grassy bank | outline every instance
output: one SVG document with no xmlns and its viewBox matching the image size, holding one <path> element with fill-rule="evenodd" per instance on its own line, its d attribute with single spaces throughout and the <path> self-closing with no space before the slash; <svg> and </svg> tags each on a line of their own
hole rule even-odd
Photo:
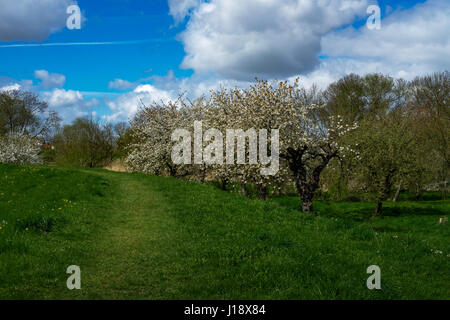
<svg viewBox="0 0 450 320">
<path fill-rule="evenodd" d="M 298 213 L 299 203 L 296 197 L 279 197 L 266 202 L 244 198 L 235 193 L 219 191 L 215 186 L 139 174 L 52 167 L 0 166 L 0 298 L 111 299 L 312 299 L 449 299 L 450 233 L 449 223 L 439 224 L 439 218 L 448 216 L 450 201 L 431 201 L 386 203 L 386 217 L 370 218 L 374 204 L 363 202 L 315 202 L 319 217 Z M 70 291 L 66 287 L 66 267 L 73 264 L 81 267 L 82 289 Z M 368 265 L 378 265 L 381 269 L 382 289 L 371 291 L 366 286 Z"/>
</svg>

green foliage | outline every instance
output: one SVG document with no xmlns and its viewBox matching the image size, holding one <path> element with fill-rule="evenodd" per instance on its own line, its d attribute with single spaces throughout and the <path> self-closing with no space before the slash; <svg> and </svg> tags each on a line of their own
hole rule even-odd
<svg viewBox="0 0 450 320">
<path fill-rule="evenodd" d="M 419 197 L 426 184 L 436 180 L 445 181 L 447 176 L 444 162 L 435 159 L 445 159 L 446 155 L 448 136 L 450 126 L 444 112 L 448 112 L 449 82 L 448 73 L 444 72 L 430 76 L 419 78 L 412 82 L 397 80 L 378 74 L 370 74 L 363 77 L 352 75 L 347 76 L 330 86 L 324 93 L 327 104 L 325 109 L 329 115 L 341 115 L 347 121 L 358 120 L 359 128 L 345 137 L 344 142 L 354 152 L 347 152 L 347 157 L 340 157 L 341 166 L 331 165 L 324 174 L 325 181 L 322 181 L 322 188 L 328 190 L 333 199 L 343 199 L 346 192 L 359 192 L 363 191 L 376 192 L 378 205 L 375 214 L 381 214 L 381 203 L 392 195 L 394 187 L 415 192 Z M 432 135 L 436 136 L 429 140 Z"/>
<path fill-rule="evenodd" d="M 42 145 L 41 154 L 40 152 L 41 157 L 44 162 L 44 164 L 51 164 L 55 163 L 56 159 L 56 151 L 54 145 L 52 149 L 52 147 L 48 145 L 44 145 L 43 147 Z"/>
<path fill-rule="evenodd" d="M 128 128 L 124 131 L 119 133 L 119 135 L 116 140 L 115 143 L 115 148 L 114 157 L 120 159 L 125 159 L 128 155 L 130 152 L 130 146 L 134 144 L 135 143 L 135 139 L 132 133 L 132 132 L 131 128 Z"/>
<path fill-rule="evenodd" d="M 63 165 L 87 167 L 101 167 L 107 165 L 113 160 L 114 146 L 114 133 L 111 125 L 102 125 L 90 119 L 77 118 L 71 125 L 65 125 L 62 129 L 54 138 L 54 144 L 56 152 L 55 159 L 57 164 Z"/>
</svg>

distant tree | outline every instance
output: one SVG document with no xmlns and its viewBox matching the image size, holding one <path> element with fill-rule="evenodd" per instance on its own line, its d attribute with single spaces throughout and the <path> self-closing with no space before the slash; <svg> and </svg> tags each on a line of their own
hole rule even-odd
<svg viewBox="0 0 450 320">
<path fill-rule="evenodd" d="M 393 114 L 376 121 L 363 121 L 355 134 L 358 136 L 353 140 L 358 142 L 355 148 L 357 153 L 358 167 L 358 174 L 365 178 L 366 183 L 377 192 L 375 216 L 382 215 L 382 204 L 391 193 L 394 183 L 399 177 L 406 176 L 412 173 L 417 147 L 416 142 L 407 122 L 400 118 L 395 118 Z"/>
<path fill-rule="evenodd" d="M 98 167 L 107 165 L 112 161 L 114 148 L 114 137 L 113 128 L 111 124 L 102 125 L 91 119 L 78 118 L 70 125 L 66 125 L 54 136 L 54 143 L 56 154 L 56 162 L 59 164 L 90 167 Z"/>
<path fill-rule="evenodd" d="M 115 142 L 115 149 L 114 153 L 116 158 L 125 160 L 128 155 L 130 151 L 130 146 L 134 143 L 132 130 L 128 123 L 124 122 L 120 122 L 114 126 L 114 132 L 116 137 Z"/>
<path fill-rule="evenodd" d="M 121 136 L 125 135 L 130 126 L 129 125 L 127 122 L 119 122 L 115 124 L 114 125 L 114 132 L 117 137 L 121 137 Z"/>
<path fill-rule="evenodd" d="M 60 118 L 56 112 L 48 110 L 48 106 L 46 102 L 40 100 L 38 96 L 34 93 L 20 90 L 12 90 L 10 91 L 0 92 L 0 135 L 17 133 L 27 135 L 31 137 L 40 137 L 45 140 L 49 140 L 53 132 L 58 126 L 60 122 Z"/>
<path fill-rule="evenodd" d="M 427 76 L 419 77 L 412 81 L 409 86 L 410 94 L 410 104 L 411 110 L 416 119 L 416 128 L 420 130 L 422 139 L 424 143 L 423 148 L 428 150 L 428 154 L 433 154 L 436 161 L 436 174 L 441 186 L 442 197 L 445 199 L 447 187 L 448 172 L 450 165 L 450 100 L 450 81 L 449 72 L 446 71 Z"/>
<path fill-rule="evenodd" d="M 329 85 L 327 89 L 323 93 L 323 97 L 325 106 L 321 112 L 327 117 L 332 116 L 340 115 L 344 121 L 351 123 L 361 120 L 367 112 L 366 103 L 365 105 L 366 98 L 364 80 L 360 75 L 350 74 Z"/>
</svg>

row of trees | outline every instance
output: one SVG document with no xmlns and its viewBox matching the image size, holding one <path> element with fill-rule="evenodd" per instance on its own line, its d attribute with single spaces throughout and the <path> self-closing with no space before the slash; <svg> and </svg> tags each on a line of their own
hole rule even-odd
<svg viewBox="0 0 450 320">
<path fill-rule="evenodd" d="M 258 81 L 248 89 L 224 89 L 212 92 L 210 99 L 201 98 L 187 104 L 181 96 L 176 102 L 156 103 L 151 106 L 142 108 L 132 122 L 132 130 L 135 142 L 131 147 L 131 152 L 127 159 L 128 163 L 135 169 L 154 174 L 168 173 L 173 176 L 194 176 L 203 180 L 208 176 L 213 179 L 221 181 L 223 188 L 230 182 L 239 182 L 244 190 L 247 183 L 257 184 L 261 198 L 265 199 L 268 186 L 280 187 L 288 183 L 294 183 L 302 200 L 304 212 L 312 211 L 312 198 L 319 185 L 319 176 L 330 160 L 337 156 L 342 151 L 339 147 L 340 141 L 346 132 L 357 127 L 345 125 L 341 119 L 320 117 L 320 106 L 316 103 L 319 98 L 315 90 L 306 90 L 297 83 L 279 82 L 276 86 L 266 81 Z M 192 128 L 194 121 L 201 121 L 203 126 L 224 132 L 228 129 L 242 129 L 236 140 L 247 147 L 246 160 L 227 165 L 208 162 L 194 165 L 175 164 L 172 160 L 173 147 L 172 134 L 178 128 Z M 272 135 L 259 140 L 268 143 L 262 149 L 270 149 L 270 156 L 275 156 L 280 159 L 279 170 L 269 175 L 261 175 L 261 169 L 266 169 L 264 162 L 251 163 L 248 161 L 251 133 L 248 129 L 279 129 L 279 137 Z M 203 140 L 203 147 L 213 153 L 212 158 L 219 156 L 218 152 L 223 152 L 223 148 L 211 149 L 212 138 L 206 130 Z M 231 145 L 235 158 L 240 159 L 233 140 Z M 274 147 L 274 138 L 279 139 L 278 151 Z M 267 150 L 258 150 L 260 155 Z M 227 150 L 231 147 L 227 140 Z M 197 157 L 193 153 L 187 157 Z M 226 157 L 221 153 L 220 158 Z M 223 141 L 218 144 L 223 146 Z"/>
<path fill-rule="evenodd" d="M 421 191 L 430 183 L 439 183 L 443 199 L 446 194 L 449 163 L 448 155 L 449 149 L 450 119 L 449 115 L 450 81 L 448 71 L 418 78 L 410 82 L 394 79 L 380 75 L 369 75 L 363 78 L 353 75 L 348 76 L 333 84 L 325 91 L 326 103 L 325 107 L 329 112 L 342 114 L 347 121 L 358 121 L 359 127 L 345 142 L 360 154 L 357 158 L 350 158 L 335 164 L 334 172 L 339 167 L 338 177 L 343 185 L 354 185 L 356 190 L 377 192 L 377 205 L 376 214 L 381 214 L 382 201 L 391 195 L 394 186 L 398 186 L 394 201 L 398 196 L 402 187 L 414 192 L 419 196 Z"/>
<path fill-rule="evenodd" d="M 407 82 L 379 74 L 372 74 L 365 76 L 349 75 L 332 84 L 324 92 L 314 88 L 307 90 L 298 83 L 258 81 L 247 89 L 223 89 L 212 91 L 208 98 L 204 97 L 191 101 L 180 97 L 177 101 L 154 103 L 149 106 L 143 106 L 131 122 L 129 154 L 126 160 L 133 169 L 154 174 L 165 174 L 180 177 L 193 177 L 201 181 L 207 178 L 220 181 L 224 188 L 231 182 L 240 183 L 245 194 L 245 184 L 252 183 L 258 187 L 260 197 L 264 200 L 268 186 L 280 188 L 288 184 L 294 184 L 302 202 L 302 210 L 309 213 L 312 209 L 312 198 L 318 190 L 336 189 L 341 197 L 347 190 L 377 192 L 375 215 L 382 214 L 382 202 L 391 195 L 394 186 L 420 192 L 427 183 L 438 182 L 445 197 L 448 170 L 449 106 L 449 72 L 442 72 Z M 194 121 L 202 121 L 204 129 L 215 128 L 225 133 L 227 129 L 242 129 L 242 140 L 249 148 L 250 129 L 279 129 L 279 146 L 280 170 L 274 175 L 260 175 L 261 164 L 248 164 L 248 150 L 246 164 L 223 165 L 209 164 L 182 165 L 173 163 L 171 155 L 175 143 L 172 139 L 172 133 L 179 128 L 193 129 Z M 205 134 L 202 147 L 211 152 L 211 157 L 217 157 L 214 138 Z M 268 150 L 272 149 L 272 137 L 268 137 Z"/>
<path fill-rule="evenodd" d="M 262 200 L 266 198 L 269 189 L 281 190 L 293 185 L 301 198 L 303 212 L 312 212 L 312 198 L 319 192 L 325 192 L 336 199 L 342 199 L 354 192 L 376 193 L 376 215 L 382 214 L 382 202 L 390 197 L 396 200 L 401 189 L 406 189 L 416 193 L 418 197 L 427 185 L 438 184 L 444 199 L 447 189 L 450 123 L 449 106 L 450 84 L 448 72 L 442 72 L 408 81 L 373 73 L 363 77 L 351 74 L 330 85 L 326 90 L 306 89 L 298 83 L 257 81 L 247 89 L 219 89 L 192 101 L 181 96 L 175 101 L 155 103 L 142 107 L 129 124 L 102 124 L 91 119 L 76 119 L 72 124 L 61 127 L 58 114 L 48 111 L 47 104 L 32 93 L 20 91 L 0 92 L 0 162 L 39 163 L 43 160 L 65 165 L 100 167 L 107 165 L 116 157 L 125 158 L 131 169 L 158 175 L 169 175 L 182 178 L 193 178 L 203 182 L 207 179 L 219 181 L 224 190 L 231 183 L 240 184 L 242 192 L 246 196 L 248 184 L 255 185 Z M 232 164 L 216 164 L 206 161 L 189 165 L 173 163 L 172 155 L 176 142 L 172 135 L 176 129 L 189 129 L 192 133 L 195 121 L 201 121 L 204 134 L 200 142 L 194 140 L 191 144 L 202 143 L 205 160 L 226 158 L 221 146 L 233 145 L 227 141 L 221 141 L 207 129 L 215 128 L 225 136 L 227 129 L 242 129 L 236 137 L 236 143 L 246 147 L 244 155 L 233 147 L 231 154 L 236 161 Z M 267 169 L 270 164 L 266 160 L 271 157 L 279 158 L 279 170 L 273 175 L 261 175 L 261 169 Z M 259 137 L 259 161 L 251 161 L 249 150 L 255 146 L 250 142 Z M 268 129 L 267 137 L 259 136 L 252 129 Z M 194 159 L 199 156 L 192 151 L 187 157 Z M 274 135 L 273 129 L 278 129 L 279 135 Z"/>
</svg>

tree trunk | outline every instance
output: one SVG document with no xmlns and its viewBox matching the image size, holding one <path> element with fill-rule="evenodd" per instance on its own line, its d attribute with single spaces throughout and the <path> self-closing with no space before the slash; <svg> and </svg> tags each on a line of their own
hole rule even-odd
<svg viewBox="0 0 450 320">
<path fill-rule="evenodd" d="M 419 189 L 417 192 L 416 190 L 415 199 L 417 202 L 420 198 L 422 194 L 421 190 Z"/>
<path fill-rule="evenodd" d="M 317 189 L 317 185 L 313 185 L 311 188 L 311 185 L 307 185 L 306 183 L 299 180 L 297 180 L 295 184 L 301 200 L 302 202 L 302 212 L 307 213 L 312 213 L 312 200 L 314 195 L 314 191 Z"/>
<path fill-rule="evenodd" d="M 302 202 L 302 212 L 305 213 L 311 213 L 312 211 L 312 195 L 307 194 L 303 194 L 301 198 Z"/>
<path fill-rule="evenodd" d="M 267 187 L 260 184 L 258 186 L 259 195 L 259 199 L 262 201 L 265 201 L 267 197 Z"/>
<path fill-rule="evenodd" d="M 389 172 L 384 179 L 383 183 L 381 184 L 381 188 L 378 194 L 377 201 L 377 205 L 374 214 L 374 216 L 381 216 L 382 214 L 382 201 L 386 199 L 386 197 L 390 194 L 392 185 L 391 183 L 391 179 L 395 171 L 391 170 Z"/>
<path fill-rule="evenodd" d="M 247 191 L 246 184 L 243 182 L 240 183 L 241 188 L 241 192 L 244 197 L 248 197 L 248 193 Z"/>
<path fill-rule="evenodd" d="M 222 180 L 221 183 L 221 189 L 224 191 L 228 190 L 227 189 L 228 181 L 226 180 Z"/>
<path fill-rule="evenodd" d="M 402 180 L 400 180 L 397 190 L 393 199 L 393 202 L 397 202 L 401 189 L 402 184 Z"/>
<path fill-rule="evenodd" d="M 200 182 L 203 183 L 205 182 L 206 176 L 206 168 L 202 168 L 204 169 L 201 169 L 200 178 Z"/>
<path fill-rule="evenodd" d="M 447 184 L 447 180 L 445 176 L 443 183 L 442 194 L 442 199 L 445 200 L 446 200 Z"/>
<path fill-rule="evenodd" d="M 176 177 L 176 172 L 175 168 L 170 166 L 169 169 L 169 173 L 171 177 Z"/>
<path fill-rule="evenodd" d="M 375 208 L 374 216 L 381 216 L 382 214 L 382 201 L 380 198 L 377 203 L 376 210 Z"/>
<path fill-rule="evenodd" d="M 308 145 L 304 145 L 296 149 L 288 148 L 285 154 L 282 154 L 281 157 L 287 160 L 289 168 L 292 172 L 295 180 L 295 185 L 298 193 L 302 201 L 302 211 L 306 213 L 312 213 L 312 201 L 315 190 L 319 187 L 320 176 L 322 172 L 326 167 L 331 159 L 336 158 L 338 150 L 332 148 L 325 150 L 326 154 L 318 153 L 315 152 L 311 149 L 310 151 Z M 303 157 L 309 150 L 312 157 L 319 160 L 318 164 L 311 168 L 303 161 Z"/>
</svg>

